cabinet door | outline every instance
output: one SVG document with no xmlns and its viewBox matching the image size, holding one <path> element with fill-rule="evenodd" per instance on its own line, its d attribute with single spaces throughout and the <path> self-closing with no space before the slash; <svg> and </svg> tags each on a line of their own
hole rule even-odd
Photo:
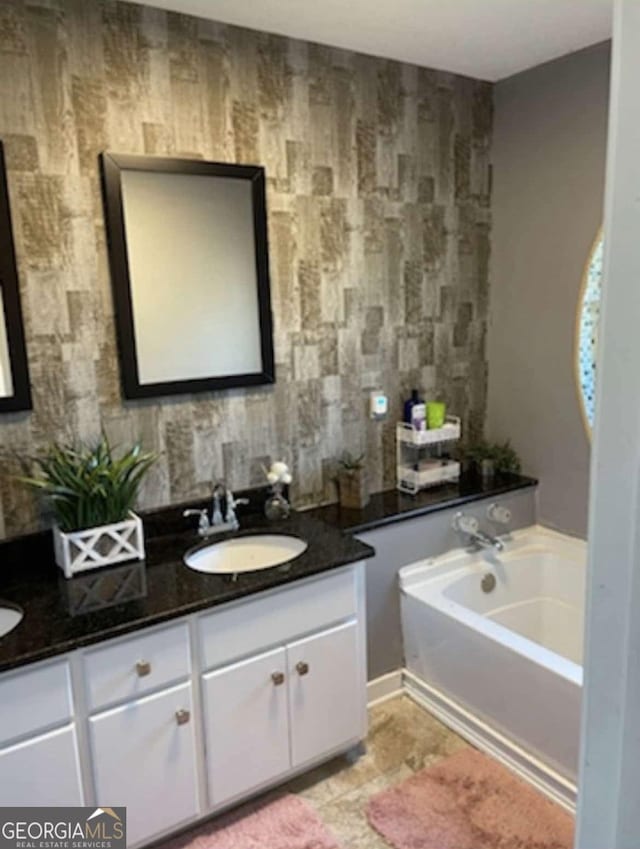
<svg viewBox="0 0 640 849">
<path fill-rule="evenodd" d="M 47 728 L 63 725 L 70 722 L 74 715 L 69 662 L 65 659 L 33 668 L 29 667 L 15 672 L 3 673 L 0 677 L 0 746 L 5 746 L 20 738 L 34 738 Z"/>
<path fill-rule="evenodd" d="M 251 790 L 287 771 L 290 765 L 287 708 L 286 654 L 284 649 L 277 649 L 222 668 L 203 676 L 204 718 L 206 741 L 209 796 L 211 805 L 217 805 Z"/>
<path fill-rule="evenodd" d="M 184 684 L 128 703 L 90 718 L 90 734 L 96 790 L 96 803 L 102 806 L 127 806 L 127 844 L 131 846 L 193 818 L 198 815 L 196 753 L 191 688 L 190 684 Z"/>
<path fill-rule="evenodd" d="M 0 806 L 17 805 L 39 806 L 60 805 L 84 805 L 75 728 L 69 725 L 0 749 Z"/>
<path fill-rule="evenodd" d="M 298 767 L 333 750 L 363 738 L 366 732 L 366 697 L 365 676 L 358 648 L 358 627 L 356 622 L 350 622 L 293 643 L 287 646 L 291 727 L 292 765 Z"/>
</svg>

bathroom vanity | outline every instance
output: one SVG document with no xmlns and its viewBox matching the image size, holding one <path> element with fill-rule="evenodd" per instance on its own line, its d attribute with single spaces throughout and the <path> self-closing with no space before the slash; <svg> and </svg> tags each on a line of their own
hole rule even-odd
<svg viewBox="0 0 640 849">
<path fill-rule="evenodd" d="M 24 621 L 0 642 L 0 665 L 17 667 L 0 673 L 0 797 L 2 804 L 127 806 L 128 846 L 139 846 L 186 826 L 358 744 L 366 735 L 366 677 L 364 559 L 372 554 L 371 548 L 316 521 L 295 517 L 292 526 L 310 543 L 306 552 L 290 564 L 246 575 L 204 575 L 187 568 L 173 553 L 184 543 L 172 539 L 149 559 L 145 597 L 75 617 L 65 610 L 64 580 L 43 570 L 30 593 L 27 583 L 3 588 L 3 594 L 24 607 Z M 27 663 L 24 658 L 48 654 L 56 656 Z M 49 623 L 38 620 L 48 609 Z"/>
<path fill-rule="evenodd" d="M 496 480 L 491 491 L 468 482 L 413 498 L 394 491 L 374 497 L 364 512 L 323 508 L 276 523 L 256 515 L 242 517 L 243 530 L 223 537 L 224 545 L 284 534 L 308 543 L 302 554 L 279 566 L 242 574 L 210 574 L 199 571 L 199 556 L 186 553 L 199 542 L 194 528 L 186 529 L 181 506 L 146 515 L 147 562 L 112 567 L 65 580 L 53 562 L 50 538 L 44 534 L 0 545 L 0 599 L 23 610 L 23 620 L 0 640 L 0 803 L 127 805 L 129 846 L 142 846 L 207 817 L 357 745 L 366 735 L 367 638 L 370 649 L 369 677 L 386 676 L 402 665 L 397 573 L 399 566 L 455 545 L 451 511 L 462 506 L 484 517 L 490 499 L 508 499 L 515 527 L 532 523 L 535 481 L 524 478 Z"/>
</svg>

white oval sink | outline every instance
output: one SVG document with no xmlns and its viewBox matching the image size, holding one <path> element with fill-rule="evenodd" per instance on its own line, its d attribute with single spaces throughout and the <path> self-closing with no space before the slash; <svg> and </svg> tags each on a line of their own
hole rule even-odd
<svg viewBox="0 0 640 849">
<path fill-rule="evenodd" d="M 308 546 L 306 542 L 293 536 L 274 534 L 262 534 L 242 537 L 221 541 L 187 553 L 184 558 L 186 565 L 197 571 L 215 574 L 224 574 L 256 571 L 274 567 L 292 560 L 304 552 Z"/>
<path fill-rule="evenodd" d="M 6 635 L 18 625 L 23 617 L 23 612 L 16 607 L 9 607 L 0 603 L 0 638 Z"/>
</svg>

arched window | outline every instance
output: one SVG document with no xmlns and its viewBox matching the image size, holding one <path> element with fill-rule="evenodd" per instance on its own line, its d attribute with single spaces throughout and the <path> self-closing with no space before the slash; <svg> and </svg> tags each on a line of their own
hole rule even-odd
<svg viewBox="0 0 640 849">
<path fill-rule="evenodd" d="M 593 425 L 595 409 L 596 363 L 602 284 L 603 260 L 603 250 L 604 244 L 602 232 L 600 232 L 593 245 L 585 271 L 578 311 L 577 344 L 577 367 L 578 387 L 584 418 L 589 430 Z"/>
</svg>

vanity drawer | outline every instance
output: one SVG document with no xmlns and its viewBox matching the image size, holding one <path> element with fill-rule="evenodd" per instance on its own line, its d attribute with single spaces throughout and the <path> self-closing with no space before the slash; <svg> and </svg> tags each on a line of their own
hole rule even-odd
<svg viewBox="0 0 640 849">
<path fill-rule="evenodd" d="M 150 633 L 145 632 L 87 652 L 84 657 L 88 706 L 92 710 L 121 701 L 134 699 L 146 693 L 189 676 L 191 668 L 188 626 L 185 621 Z"/>
<path fill-rule="evenodd" d="M 73 704 L 69 662 L 65 659 L 45 666 L 14 673 L 4 673 L 0 679 L 0 744 L 63 723 L 73 715 Z"/>
<path fill-rule="evenodd" d="M 301 584 L 292 584 L 282 589 L 259 598 L 237 602 L 231 606 L 201 616 L 198 625 L 202 662 L 205 671 L 233 660 L 285 642 L 293 638 L 322 628 L 353 616 L 357 609 L 356 572 L 354 566 L 344 570 L 330 572 Z"/>
</svg>

